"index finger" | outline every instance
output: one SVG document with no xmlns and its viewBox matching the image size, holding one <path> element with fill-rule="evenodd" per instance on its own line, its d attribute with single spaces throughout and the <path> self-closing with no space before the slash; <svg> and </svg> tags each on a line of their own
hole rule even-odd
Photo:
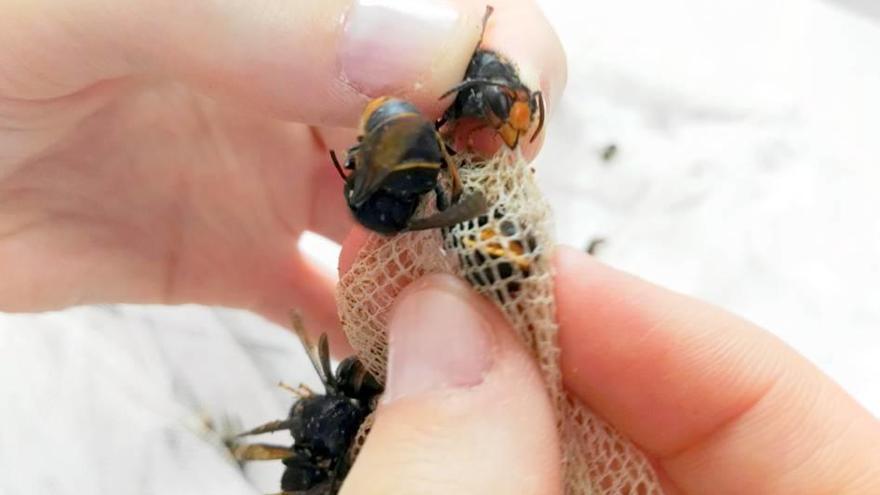
<svg viewBox="0 0 880 495">
<path fill-rule="evenodd" d="M 534 0 L 498 0 L 491 2 L 492 13 L 480 38 L 487 5 L 464 0 L 453 0 L 444 4 L 457 8 L 468 21 L 459 25 L 456 32 L 435 37 L 452 36 L 456 39 L 431 44 L 421 43 L 417 56 L 401 56 L 412 48 L 384 36 L 375 38 L 360 37 L 361 45 L 349 44 L 354 53 L 346 55 L 369 84 L 352 84 L 364 97 L 397 96 L 410 100 L 430 116 L 437 118 L 453 102 L 454 95 L 439 101 L 438 97 L 463 80 L 466 68 L 478 46 L 497 52 L 513 63 L 523 83 L 533 91 L 541 91 L 548 117 L 563 91 L 567 80 L 566 60 L 559 38 Z M 503 145 L 495 130 L 488 128 L 475 133 L 470 132 L 481 124 L 469 120 L 456 132 L 457 136 L 470 138 L 474 147 L 489 156 Z M 353 128 L 367 99 L 357 99 L 343 109 L 348 116 L 344 126 Z M 543 133 L 533 142 L 524 139 L 520 145 L 527 159 L 532 159 L 543 144 Z M 333 134 L 325 132 L 326 142 L 332 148 L 346 148 L 352 142 L 333 139 Z M 425 62 L 430 62 L 431 69 L 426 72 L 417 68 Z M 396 3 L 392 0 L 376 0 L 379 4 Z M 416 6 L 433 2 L 412 2 Z M 442 54 L 432 56 L 432 49 Z M 425 37 L 423 33 L 413 38 Z"/>
<path fill-rule="evenodd" d="M 368 97 L 391 95 L 407 98 L 424 110 L 436 116 L 450 103 L 438 101 L 440 95 L 462 80 L 468 63 L 478 45 L 500 52 L 515 62 L 525 83 L 532 89 L 541 89 L 547 96 L 548 103 L 555 102 L 565 85 L 566 75 L 565 57 L 558 38 L 534 0 L 495 0 L 487 4 L 465 0 L 434 1 L 422 0 L 362 0 L 355 3 L 343 29 L 346 39 L 342 46 L 344 62 L 350 66 L 344 77 L 355 76 L 353 86 Z M 451 30 L 441 33 L 442 24 L 418 26 L 407 30 L 405 17 L 384 23 L 383 30 L 375 32 L 371 29 L 353 36 L 353 25 L 359 25 L 357 17 L 365 5 L 382 5 L 385 10 L 402 9 L 413 15 L 450 7 L 462 20 Z M 482 40 L 480 36 L 486 9 L 490 4 L 493 10 Z M 433 37 L 430 44 L 421 41 L 428 36 Z M 427 63 L 431 68 L 426 71 L 422 66 Z"/>
<path fill-rule="evenodd" d="M 377 96 L 398 96 L 412 101 L 431 114 L 438 115 L 444 105 L 439 96 L 460 81 L 479 40 L 486 4 L 464 0 L 266 0 L 258 2 L 225 2 L 194 0 L 182 6 L 174 2 L 147 0 L 121 0 L 108 10 L 95 0 L 79 0 L 58 4 L 32 1 L 0 8 L 0 63 L 11 78 L 0 77 L 0 95 L 15 99 L 44 100 L 75 94 L 101 81 L 124 79 L 131 76 L 147 76 L 147 80 L 174 79 L 201 91 L 286 120 L 326 126 L 354 127 L 367 100 Z M 546 65 L 561 60 L 558 40 L 532 0 L 498 0 L 491 43 L 546 80 L 558 81 L 561 68 Z M 534 45 L 523 50 L 516 36 L 528 37 Z M 39 25 L 38 30 L 20 28 Z"/>
<path fill-rule="evenodd" d="M 562 371 L 567 388 L 651 455 L 669 480 L 685 493 L 873 493 L 880 489 L 880 424 L 826 376 L 776 338 L 753 325 L 709 305 L 660 288 L 595 262 L 588 255 L 561 248 L 556 259 L 558 313 Z"/>
</svg>

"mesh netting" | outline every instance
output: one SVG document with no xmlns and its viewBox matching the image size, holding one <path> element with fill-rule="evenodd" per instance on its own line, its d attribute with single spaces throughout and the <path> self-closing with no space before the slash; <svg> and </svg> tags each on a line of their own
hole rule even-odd
<svg viewBox="0 0 880 495">
<path fill-rule="evenodd" d="M 567 494 L 616 494 L 653 495 L 662 493 L 657 477 L 644 455 L 607 423 L 564 391 L 560 374 L 551 257 L 554 246 L 552 217 L 534 179 L 533 171 L 518 152 L 504 151 L 489 161 L 470 163 L 468 158 L 461 158 L 461 173 L 466 191 L 480 190 L 486 197 L 491 208 L 486 215 L 443 231 L 425 231 L 389 237 L 371 235 L 358 254 L 352 267 L 340 280 L 337 297 L 343 328 L 358 355 L 374 375 L 384 381 L 387 356 L 386 324 L 389 311 L 396 297 L 409 283 L 426 274 L 442 272 L 456 274 L 468 280 L 475 289 L 495 302 L 539 363 L 549 392 L 555 404 L 565 466 Z"/>
</svg>

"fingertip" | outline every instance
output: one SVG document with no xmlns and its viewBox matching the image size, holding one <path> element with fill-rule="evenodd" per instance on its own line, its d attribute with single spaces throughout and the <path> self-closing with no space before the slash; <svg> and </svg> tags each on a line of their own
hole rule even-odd
<svg viewBox="0 0 880 495">
<path fill-rule="evenodd" d="M 556 256 L 558 317 L 560 326 L 561 363 L 566 384 L 578 396 L 651 453 L 661 454 L 675 450 L 699 437 L 748 407 L 765 391 L 776 371 L 767 346 L 781 346 L 746 322 L 706 304 L 669 291 L 607 266 L 587 255 L 570 249 L 559 249 Z"/>
<path fill-rule="evenodd" d="M 356 2 L 345 15 L 339 57 L 343 81 L 367 97 L 392 95 L 410 100 L 429 115 L 438 116 L 452 102 L 448 99 L 440 100 L 439 96 L 461 81 L 476 48 L 480 45 L 497 51 L 514 62 L 523 80 L 531 89 L 543 91 L 549 111 L 562 94 L 567 78 L 566 58 L 559 38 L 538 5 L 532 0 L 498 0 L 491 2 L 494 10 L 481 43 L 486 4 L 465 0 L 375 0 L 368 2 Z"/>
<path fill-rule="evenodd" d="M 462 281 L 449 275 L 433 274 L 413 282 L 402 292 L 390 320 L 389 376 L 384 399 L 377 410 L 371 432 L 348 478 L 342 493 L 380 493 L 384 494 L 507 493 L 537 494 L 561 493 L 560 450 L 556 432 L 554 410 L 536 363 L 520 343 L 500 312 Z"/>
<path fill-rule="evenodd" d="M 383 96 L 396 96 L 410 101 L 430 115 L 439 115 L 449 102 L 438 100 L 439 96 L 461 80 L 480 35 L 482 8 L 472 2 L 464 0 L 372 0 L 355 2 L 345 15 L 338 56 L 342 79 L 352 88 L 368 98 Z"/>
<path fill-rule="evenodd" d="M 817 369 L 769 333 L 718 308 L 659 287 L 609 267 L 580 252 L 561 247 L 554 258 L 557 273 L 556 294 L 562 371 L 566 388 L 652 456 L 675 485 L 688 492 L 759 493 L 802 493 L 818 486 L 823 493 L 842 493 L 846 475 L 865 467 L 865 445 L 876 441 L 878 430 L 863 427 L 868 414 Z M 842 465 L 859 467 L 846 474 L 836 469 Z M 855 424 L 862 424 L 854 434 L 840 434 Z"/>
</svg>

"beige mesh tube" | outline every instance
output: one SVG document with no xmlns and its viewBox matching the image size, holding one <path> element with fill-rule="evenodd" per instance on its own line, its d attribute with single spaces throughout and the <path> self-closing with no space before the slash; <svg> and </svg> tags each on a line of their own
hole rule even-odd
<svg viewBox="0 0 880 495">
<path fill-rule="evenodd" d="M 486 195 L 491 208 L 487 215 L 445 231 L 430 231 L 404 234 L 393 237 L 371 236 L 358 254 L 352 267 L 340 280 L 337 296 L 343 328 L 355 350 L 371 372 L 384 381 L 387 354 L 386 325 L 388 311 L 398 293 L 412 281 L 426 274 L 441 272 L 456 274 L 466 279 L 479 291 L 497 304 L 539 363 L 549 392 L 556 405 L 565 465 L 567 494 L 620 494 L 645 495 L 662 493 L 653 469 L 643 454 L 608 424 L 566 393 L 562 386 L 559 366 L 552 267 L 550 261 L 554 245 L 551 213 L 538 188 L 531 169 L 518 152 L 504 151 L 488 162 L 471 162 L 463 157 L 461 171 L 466 190 L 480 190 Z"/>
</svg>

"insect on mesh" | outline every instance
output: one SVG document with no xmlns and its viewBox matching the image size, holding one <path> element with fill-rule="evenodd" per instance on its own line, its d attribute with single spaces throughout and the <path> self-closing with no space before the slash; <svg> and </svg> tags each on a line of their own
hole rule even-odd
<svg viewBox="0 0 880 495">
<path fill-rule="evenodd" d="M 532 170 L 519 152 L 505 149 L 488 161 L 469 161 L 475 158 L 459 156 L 461 176 L 467 191 L 481 190 L 491 206 L 487 215 L 442 231 L 423 231 L 388 237 L 371 235 L 358 254 L 350 270 L 341 277 L 337 292 L 337 300 L 344 331 L 359 356 L 374 375 L 384 380 L 387 355 L 386 325 L 388 313 L 397 295 L 412 281 L 426 274 L 442 272 L 455 274 L 468 280 L 474 288 L 492 300 L 503 312 L 523 342 L 537 359 L 556 409 L 565 465 L 566 494 L 653 495 L 663 493 L 653 468 L 641 452 L 612 427 L 564 391 L 561 381 L 551 258 L 554 247 L 552 218 L 549 208 L 536 184 Z M 503 251 L 509 254 L 505 257 L 492 255 Z"/>
</svg>

